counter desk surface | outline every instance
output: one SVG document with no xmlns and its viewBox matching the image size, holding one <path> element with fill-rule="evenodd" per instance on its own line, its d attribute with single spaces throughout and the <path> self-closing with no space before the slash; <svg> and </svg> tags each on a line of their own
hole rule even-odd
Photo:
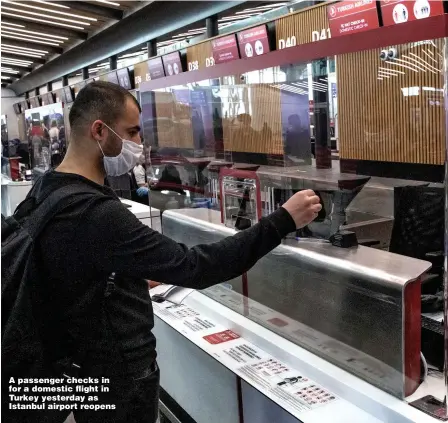
<svg viewBox="0 0 448 423">
<path fill-rule="evenodd" d="M 308 358 L 303 362 L 308 368 L 307 375 L 343 397 L 383 421 L 406 422 L 428 422 L 433 420 L 414 409 L 401 399 L 413 392 L 419 386 L 415 381 L 407 386 L 409 371 L 420 359 L 419 352 L 408 357 L 408 347 L 415 344 L 415 338 L 410 338 L 406 324 L 414 306 L 412 301 L 421 299 L 413 296 L 419 277 L 429 269 L 429 263 L 411 258 L 361 246 L 349 249 L 342 249 L 325 242 L 305 241 L 299 242 L 288 239 L 255 265 L 247 274 L 249 298 L 242 296 L 238 284 L 234 284 L 233 290 L 204 292 L 208 298 L 197 292 L 186 298 L 186 305 L 202 307 L 206 303 L 206 310 L 222 322 L 232 316 L 229 328 L 238 326 L 246 338 L 248 324 L 264 335 L 255 335 L 250 341 L 271 353 L 276 349 L 275 357 L 289 357 L 288 365 L 295 366 L 304 351 Z M 218 211 L 204 209 L 166 210 L 163 225 L 165 234 L 190 246 L 199 243 L 213 242 L 236 233 L 234 229 L 223 226 Z M 330 373 L 320 373 L 324 362 Z M 420 330 L 419 322 L 412 318 L 416 330 Z M 216 315 L 218 308 L 222 313 Z"/>
</svg>

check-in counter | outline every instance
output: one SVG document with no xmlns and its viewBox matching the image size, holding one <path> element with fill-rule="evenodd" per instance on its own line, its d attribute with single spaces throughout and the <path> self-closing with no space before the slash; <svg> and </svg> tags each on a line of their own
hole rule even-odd
<svg viewBox="0 0 448 423">
<path fill-rule="evenodd" d="M 26 197 L 32 186 L 32 181 L 13 181 L 4 175 L 2 175 L 2 190 L 1 194 L 2 202 L 2 215 L 9 216 L 13 214 L 16 208 Z"/>
<path fill-rule="evenodd" d="M 157 231 L 161 232 L 161 217 L 160 210 L 150 206 L 139 203 L 126 199 L 120 198 L 121 202 L 127 207 L 129 211 L 135 215 L 142 223 Z"/>
<path fill-rule="evenodd" d="M 406 405 L 405 410 L 413 409 L 402 401 L 419 388 L 423 371 L 420 359 L 420 278 L 432 266 L 428 262 L 363 246 L 344 249 L 319 240 L 298 241 L 287 239 L 252 268 L 244 278 L 232 280 L 229 285 L 214 287 L 188 297 L 185 304 L 192 304 L 195 297 L 199 303 L 206 302 L 212 310 L 213 300 L 228 309 L 230 314 L 236 313 L 241 316 L 239 330 L 245 333 L 244 325 L 252 322 L 266 329 L 265 336 L 284 339 L 286 345 L 295 345 L 339 369 L 351 379 L 364 382 L 396 404 Z M 166 210 L 163 220 L 163 233 L 168 236 L 191 247 L 196 244 L 213 242 L 235 233 L 235 230 L 222 225 L 219 212 L 205 209 Z M 423 421 L 401 417 L 390 421 Z M 277 352 L 289 356 L 291 351 Z M 202 294 L 209 298 L 205 301 Z"/>
</svg>

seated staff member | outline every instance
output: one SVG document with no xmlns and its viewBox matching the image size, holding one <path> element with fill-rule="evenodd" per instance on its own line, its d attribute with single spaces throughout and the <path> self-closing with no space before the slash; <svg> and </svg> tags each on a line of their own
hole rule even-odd
<svg viewBox="0 0 448 423">
<path fill-rule="evenodd" d="M 318 197 L 310 190 L 297 193 L 275 212 L 247 230 L 210 245 L 199 245 L 189 249 L 143 224 L 121 204 L 112 190 L 103 185 L 106 174 L 115 176 L 129 172 L 137 163 L 142 151 L 140 136 L 140 105 L 129 92 L 115 84 L 98 81 L 89 84 L 80 91 L 70 111 L 71 138 L 65 158 L 56 170 L 47 172 L 34 186 L 39 190 L 55 189 L 63 184 L 79 184 L 97 191 L 84 202 L 76 202 L 50 222 L 41 236 L 38 248 L 41 257 L 43 278 L 48 283 L 44 290 L 49 293 L 46 302 L 54 347 L 50 350 L 53 356 L 70 353 L 76 348 L 87 352 L 86 362 L 79 363 L 81 377 L 95 377 L 102 376 L 110 378 L 110 391 L 98 393 L 99 401 L 104 404 L 115 404 L 116 409 L 95 411 L 74 410 L 76 423 L 114 422 L 153 423 L 157 419 L 159 373 L 156 362 L 155 339 L 151 332 L 153 325 L 153 312 L 146 279 L 187 287 L 202 289 L 231 279 L 250 269 L 259 259 L 276 247 L 287 234 L 310 223 L 321 209 Z M 113 272 L 115 276 L 115 291 L 104 301 L 104 283 Z M 115 342 L 109 342 L 111 333 Z"/>
<path fill-rule="evenodd" d="M 132 169 L 135 179 L 137 186 L 136 194 L 140 197 L 146 197 L 148 194 L 148 185 L 146 181 L 146 171 L 143 165 L 145 162 L 145 158 L 143 153 L 139 158 L 136 166 Z"/>
</svg>

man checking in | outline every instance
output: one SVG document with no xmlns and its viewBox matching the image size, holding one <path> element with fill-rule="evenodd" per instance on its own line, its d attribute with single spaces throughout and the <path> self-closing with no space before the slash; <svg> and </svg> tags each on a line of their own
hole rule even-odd
<svg viewBox="0 0 448 423">
<path fill-rule="evenodd" d="M 314 220 L 321 208 L 318 197 L 311 191 L 303 191 L 294 195 L 279 209 L 249 229 L 211 245 L 199 245 L 189 249 L 142 224 L 134 215 L 123 206 L 112 190 L 103 185 L 106 175 L 117 176 L 130 171 L 137 164 L 143 149 L 140 138 L 140 106 L 132 95 L 117 85 L 105 82 L 93 82 L 80 91 L 70 111 L 71 140 L 65 158 L 57 169 L 46 173 L 36 184 L 34 190 L 53 190 L 62 185 L 73 184 L 85 186 L 94 191 L 86 200 L 75 202 L 51 220 L 40 238 L 39 247 L 42 264 L 41 272 L 46 283 L 48 319 L 52 326 L 52 338 L 56 346 L 50 353 L 55 357 L 73 354 L 74 350 L 84 350 L 86 358 L 80 365 L 80 377 L 108 377 L 110 381 L 110 393 L 101 393 L 101 403 L 115 404 L 115 411 L 75 411 L 76 423 L 117 422 L 155 422 L 157 414 L 159 373 L 156 362 L 155 339 L 151 332 L 153 325 L 153 312 L 146 279 L 192 288 L 203 289 L 238 276 L 252 267 L 262 257 L 280 244 L 283 237 Z M 115 274 L 113 292 L 104 300 L 104 286 L 111 274 Z"/>
</svg>

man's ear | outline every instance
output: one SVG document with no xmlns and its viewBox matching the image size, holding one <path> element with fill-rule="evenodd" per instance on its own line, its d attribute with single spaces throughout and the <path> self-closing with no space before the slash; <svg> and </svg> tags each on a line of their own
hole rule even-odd
<svg viewBox="0 0 448 423">
<path fill-rule="evenodd" d="M 106 128 L 101 120 L 97 120 L 92 123 L 92 124 L 90 129 L 92 137 L 98 141 L 104 140 L 103 139 L 105 135 L 106 135 L 104 129 Z"/>
</svg>

